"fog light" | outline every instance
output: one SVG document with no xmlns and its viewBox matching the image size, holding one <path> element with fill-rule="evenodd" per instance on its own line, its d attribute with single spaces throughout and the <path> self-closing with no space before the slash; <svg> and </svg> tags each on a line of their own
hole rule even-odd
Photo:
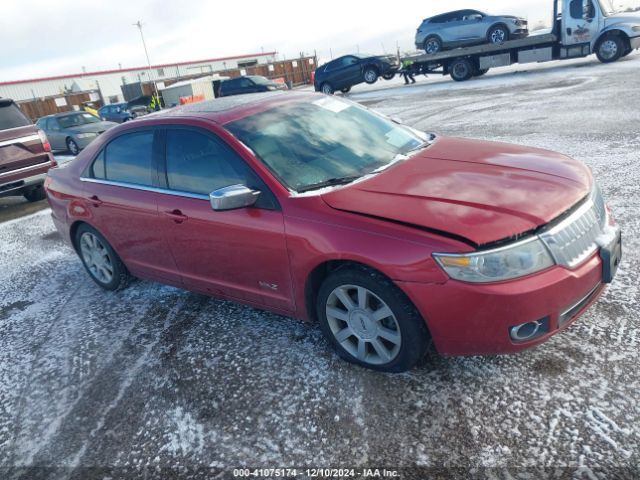
<svg viewBox="0 0 640 480">
<path fill-rule="evenodd" d="M 541 320 L 526 323 L 509 328 L 510 336 L 513 341 L 518 343 L 527 342 L 544 335 L 549 332 L 549 317 Z"/>
</svg>

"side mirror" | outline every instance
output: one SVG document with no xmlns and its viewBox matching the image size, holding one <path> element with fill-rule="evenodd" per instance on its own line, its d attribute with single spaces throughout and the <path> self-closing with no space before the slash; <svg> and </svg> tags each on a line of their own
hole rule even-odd
<svg viewBox="0 0 640 480">
<path fill-rule="evenodd" d="M 212 209 L 215 211 L 225 211 L 246 208 L 254 205 L 256 202 L 261 192 L 249 189 L 249 188 L 243 185 L 232 185 L 234 186 L 225 187 L 212 192 L 209 196 Z"/>
</svg>

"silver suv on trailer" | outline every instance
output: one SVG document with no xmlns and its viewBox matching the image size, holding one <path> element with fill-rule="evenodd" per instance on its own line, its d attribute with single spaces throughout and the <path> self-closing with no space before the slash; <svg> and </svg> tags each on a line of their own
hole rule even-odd
<svg viewBox="0 0 640 480">
<path fill-rule="evenodd" d="M 465 46 L 486 43 L 500 44 L 509 40 L 521 38 L 528 36 L 528 23 L 526 19 L 513 16 L 492 16 L 476 10 L 459 10 L 425 19 L 417 30 L 415 42 L 417 48 L 424 51 L 428 54 L 434 54 L 443 50 Z"/>
</svg>

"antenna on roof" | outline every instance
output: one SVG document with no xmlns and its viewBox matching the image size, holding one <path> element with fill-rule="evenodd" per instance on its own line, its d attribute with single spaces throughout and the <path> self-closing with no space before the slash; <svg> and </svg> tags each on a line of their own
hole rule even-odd
<svg viewBox="0 0 640 480">
<path fill-rule="evenodd" d="M 139 20 L 132 25 L 135 26 L 139 29 L 146 57 L 148 65 L 149 75 L 149 79 L 152 80 L 152 69 L 150 60 L 143 33 L 142 25 L 143 26 L 142 22 Z M 156 81 L 153 78 L 153 83 L 155 94 L 157 100 L 157 104 L 161 110 L 161 107 L 159 100 L 159 95 Z"/>
</svg>

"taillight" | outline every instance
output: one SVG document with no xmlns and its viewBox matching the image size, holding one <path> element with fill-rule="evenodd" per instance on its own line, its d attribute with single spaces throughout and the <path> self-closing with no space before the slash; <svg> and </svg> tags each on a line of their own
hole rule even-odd
<svg viewBox="0 0 640 480">
<path fill-rule="evenodd" d="M 51 152 L 51 146 L 44 131 L 40 130 L 38 130 L 38 134 L 42 143 L 45 152 Z"/>
</svg>

